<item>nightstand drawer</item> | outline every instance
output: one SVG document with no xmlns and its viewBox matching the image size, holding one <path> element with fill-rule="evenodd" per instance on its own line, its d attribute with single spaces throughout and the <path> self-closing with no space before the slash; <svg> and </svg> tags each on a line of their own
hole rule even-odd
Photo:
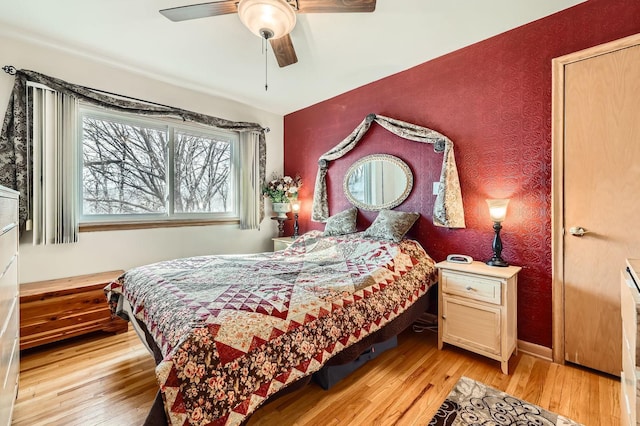
<svg viewBox="0 0 640 426">
<path fill-rule="evenodd" d="M 458 295 L 472 299 L 497 304 L 501 304 L 501 281 L 497 279 L 483 278 L 474 275 L 470 275 L 443 270 L 442 275 L 442 291 L 446 293 Z"/>
</svg>

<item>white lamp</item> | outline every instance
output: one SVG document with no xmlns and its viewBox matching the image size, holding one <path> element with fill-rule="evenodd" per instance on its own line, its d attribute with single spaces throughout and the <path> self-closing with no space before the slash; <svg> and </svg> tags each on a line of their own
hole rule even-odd
<svg viewBox="0 0 640 426">
<path fill-rule="evenodd" d="M 486 200 L 489 207 L 489 211 L 490 215 L 492 221 L 501 223 L 506 218 L 506 212 L 509 201 L 509 199 L 490 199 Z"/>
<path fill-rule="evenodd" d="M 286 0 L 240 0 L 238 7 L 238 14 L 242 23 L 254 34 L 264 39 L 279 38 L 291 32 L 295 26 L 296 20 L 296 14 L 293 8 L 288 4 Z"/>
<path fill-rule="evenodd" d="M 493 250 L 493 257 L 485 263 L 491 266 L 506 267 L 510 265 L 501 257 L 502 247 L 502 242 L 500 236 L 500 231 L 502 228 L 501 223 L 506 217 L 507 206 L 509 202 L 509 199 L 487 199 L 486 201 L 488 205 L 491 219 L 494 223 L 493 228 L 495 232 L 492 246 Z"/>
</svg>

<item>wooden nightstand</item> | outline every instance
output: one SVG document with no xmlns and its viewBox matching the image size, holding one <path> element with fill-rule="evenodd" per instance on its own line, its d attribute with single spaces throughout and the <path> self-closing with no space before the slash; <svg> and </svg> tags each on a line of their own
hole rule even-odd
<svg viewBox="0 0 640 426">
<path fill-rule="evenodd" d="M 500 361 L 503 374 L 508 374 L 508 360 L 517 348 L 517 275 L 521 268 L 516 266 L 502 267 L 492 267 L 477 261 L 470 264 L 459 264 L 444 261 L 435 265 L 439 270 L 438 311 L 438 348 L 442 349 L 445 342 Z"/>
<path fill-rule="evenodd" d="M 294 238 L 290 237 L 275 237 L 277 238 L 272 238 L 273 242 L 273 251 L 276 251 L 283 250 L 289 247 L 295 240 Z"/>
</svg>

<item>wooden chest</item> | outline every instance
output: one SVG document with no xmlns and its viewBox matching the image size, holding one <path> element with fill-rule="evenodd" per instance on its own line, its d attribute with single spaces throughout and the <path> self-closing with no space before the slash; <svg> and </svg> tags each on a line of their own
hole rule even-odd
<svg viewBox="0 0 640 426">
<path fill-rule="evenodd" d="M 116 279 L 124 271 L 118 270 L 106 272 L 59 279 L 21 284 L 20 289 L 20 346 L 21 350 L 95 331 L 102 331 L 119 333 L 128 330 L 128 323 L 117 317 L 112 317 L 103 289 L 110 282 Z"/>
</svg>

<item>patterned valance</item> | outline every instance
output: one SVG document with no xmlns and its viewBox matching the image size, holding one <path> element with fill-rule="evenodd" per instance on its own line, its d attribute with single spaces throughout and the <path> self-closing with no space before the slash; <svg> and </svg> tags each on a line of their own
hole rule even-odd
<svg viewBox="0 0 640 426">
<path fill-rule="evenodd" d="M 389 131 L 408 140 L 433 144 L 435 152 L 443 153 L 443 161 L 438 192 L 434 206 L 433 217 L 434 225 L 452 228 L 464 228 L 465 224 L 462 197 L 453 148 L 453 143 L 450 139 L 438 132 L 424 127 L 383 116 L 370 113 L 351 134 L 332 149 L 321 156 L 318 162 L 319 166 L 315 185 L 311 220 L 323 222 L 329 217 L 329 211 L 326 182 L 326 175 L 328 170 L 329 162 L 340 158 L 353 149 L 360 140 L 367 132 L 374 121 Z"/>
</svg>

